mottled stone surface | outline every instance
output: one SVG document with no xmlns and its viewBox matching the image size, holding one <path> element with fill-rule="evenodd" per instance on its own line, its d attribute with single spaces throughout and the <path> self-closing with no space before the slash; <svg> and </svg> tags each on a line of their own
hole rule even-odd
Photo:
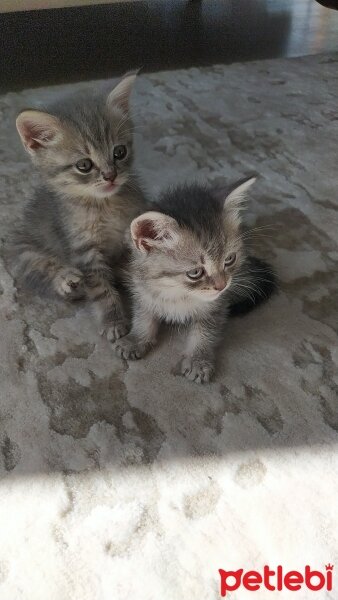
<svg viewBox="0 0 338 600">
<path fill-rule="evenodd" d="M 246 216 L 248 224 L 259 228 L 255 240 L 256 252 L 272 261 L 281 278 L 281 291 L 272 301 L 249 316 L 229 322 L 214 383 L 203 388 L 170 374 L 171 364 L 183 343 L 183 334 L 164 333 L 161 346 L 145 360 L 129 365 L 115 357 L 107 342 L 100 338 L 88 310 L 23 296 L 15 287 L 2 258 L 0 264 L 0 477 L 0 600 L 57 600 L 196 599 L 218 599 L 218 568 L 259 568 L 266 563 L 300 569 L 307 563 L 322 569 L 325 562 L 338 563 L 337 500 L 338 383 L 337 312 L 338 56 L 332 55 L 171 72 L 139 77 L 134 99 L 139 163 L 150 190 L 187 178 L 234 179 L 255 170 L 261 174 Z M 0 201 L 2 246 L 37 178 L 19 145 L 14 126 L 15 113 L 22 107 L 45 102 L 65 89 L 47 88 L 0 97 Z M 316 598 L 335 598 L 331 593 L 319 592 Z M 308 600 L 306 591 L 297 593 L 298 600 Z M 270 598 L 271 593 L 260 591 L 259 600 Z M 244 600 L 251 593 L 230 596 Z"/>
</svg>

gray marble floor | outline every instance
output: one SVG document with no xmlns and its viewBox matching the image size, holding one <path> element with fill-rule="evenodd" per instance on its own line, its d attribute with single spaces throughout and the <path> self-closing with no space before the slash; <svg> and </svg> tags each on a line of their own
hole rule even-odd
<svg viewBox="0 0 338 600">
<path fill-rule="evenodd" d="M 210 386 L 200 387 L 171 374 L 171 364 L 182 343 L 183 333 L 164 333 L 160 347 L 146 359 L 129 365 L 115 357 L 107 342 L 100 337 L 86 307 L 75 308 L 28 297 L 17 291 L 3 258 L 0 262 L 0 382 L 0 599 L 85 600 L 118 598 L 218 599 L 218 567 L 251 568 L 274 562 L 296 568 L 309 564 L 323 568 L 324 563 L 338 561 L 336 524 L 338 415 L 337 398 L 337 249 L 338 55 L 331 55 L 163 72 L 138 78 L 134 100 L 136 123 L 141 126 L 136 140 L 139 168 L 154 195 L 162 186 L 187 179 L 232 180 L 255 170 L 261 174 L 248 205 L 247 224 L 262 228 L 255 251 L 272 262 L 281 278 L 281 292 L 266 305 L 246 317 L 231 321 L 219 355 L 217 377 Z M 6 94 L 0 98 L 0 215 L 0 234 L 3 247 L 37 178 L 21 149 L 14 127 L 15 114 L 22 106 L 38 105 L 66 90 L 53 87 Z M 335 597 L 323 591 L 321 600 Z M 262 590 L 260 600 L 271 597 Z"/>
</svg>

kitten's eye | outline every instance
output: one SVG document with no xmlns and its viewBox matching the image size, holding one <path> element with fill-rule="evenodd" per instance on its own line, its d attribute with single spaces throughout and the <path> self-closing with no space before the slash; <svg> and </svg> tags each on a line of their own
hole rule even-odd
<svg viewBox="0 0 338 600">
<path fill-rule="evenodd" d="M 197 268 L 190 271 L 186 272 L 187 277 L 192 280 L 197 280 L 201 278 L 204 274 L 204 270 L 201 266 L 201 268 Z"/>
<path fill-rule="evenodd" d="M 124 145 L 119 145 L 114 148 L 114 152 L 113 154 L 115 159 L 117 160 L 121 160 L 125 158 L 127 154 L 127 147 Z"/>
<path fill-rule="evenodd" d="M 224 266 L 227 267 L 228 267 L 234 264 L 236 260 L 236 253 L 232 253 L 228 255 L 229 256 L 225 259 Z"/>
<path fill-rule="evenodd" d="M 80 172 L 85 173 L 89 173 L 91 170 L 93 166 L 93 162 L 88 158 L 83 158 L 85 159 L 81 159 L 76 163 L 76 167 Z"/>
</svg>

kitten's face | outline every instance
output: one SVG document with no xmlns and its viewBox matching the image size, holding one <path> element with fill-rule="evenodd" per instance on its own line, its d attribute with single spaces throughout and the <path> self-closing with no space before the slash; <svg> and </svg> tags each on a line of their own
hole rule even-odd
<svg viewBox="0 0 338 600">
<path fill-rule="evenodd" d="M 39 164 L 44 170 L 50 182 L 56 190 L 72 197 L 92 197 L 97 199 L 106 198 L 113 195 L 128 181 L 132 159 L 132 138 L 128 130 L 131 126 L 130 121 L 123 121 L 123 115 L 111 115 L 109 119 L 107 114 L 106 125 L 102 130 L 99 143 L 84 131 L 67 131 L 60 142 L 41 156 Z"/>
<path fill-rule="evenodd" d="M 174 247 L 169 251 L 152 250 L 148 254 L 145 263 L 148 278 L 156 281 L 156 287 L 161 289 L 168 297 L 187 297 L 204 302 L 211 302 L 215 300 L 230 287 L 233 278 L 243 258 L 242 245 L 241 241 L 234 230 L 215 233 L 214 239 L 209 242 L 200 239 L 192 232 L 180 227 Z"/>
<path fill-rule="evenodd" d="M 128 99 L 135 76 L 128 76 L 110 94 L 105 103 L 83 105 L 77 112 L 75 105 L 73 114 L 61 117 L 38 111 L 25 111 L 17 118 L 17 127 L 22 140 L 33 161 L 43 172 L 48 181 L 56 191 L 69 197 L 102 199 L 110 197 L 117 193 L 130 177 L 132 161 L 132 127 L 128 107 Z"/>
<path fill-rule="evenodd" d="M 159 284 L 164 287 L 175 285 L 179 295 L 186 294 L 204 302 L 210 302 L 217 299 L 223 292 L 229 288 L 233 277 L 242 260 L 242 244 L 237 237 L 218 232 L 213 241 L 208 244 L 202 244 L 200 240 L 190 232 L 181 230 L 177 248 L 169 258 L 168 263 L 174 272 L 171 277 L 165 276 L 159 278 Z"/>
<path fill-rule="evenodd" d="M 251 178 L 236 187 L 219 205 L 215 219 L 208 221 L 208 196 L 205 201 L 205 222 L 203 228 L 182 226 L 172 217 L 163 213 L 151 211 L 136 218 L 131 224 L 131 235 L 135 248 L 135 256 L 139 258 L 142 278 L 150 283 L 154 291 L 160 291 L 168 298 L 176 299 L 186 297 L 203 302 L 211 302 L 217 300 L 231 285 L 244 258 L 244 247 L 240 229 L 240 205 L 247 190 L 255 179 Z M 185 206 L 184 210 L 194 211 L 194 196 L 187 192 L 187 197 L 182 199 Z"/>
</svg>

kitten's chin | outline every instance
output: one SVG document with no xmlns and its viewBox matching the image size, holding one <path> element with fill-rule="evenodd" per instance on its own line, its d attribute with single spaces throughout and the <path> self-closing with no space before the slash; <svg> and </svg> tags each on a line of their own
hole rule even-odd
<svg viewBox="0 0 338 600">
<path fill-rule="evenodd" d="M 121 188 L 121 184 L 110 184 L 95 188 L 91 191 L 94 198 L 99 199 L 107 198 L 113 196 L 117 194 Z"/>
<path fill-rule="evenodd" d="M 215 301 L 220 296 L 220 292 L 209 291 L 203 290 L 205 291 L 194 291 L 190 292 L 191 296 L 195 297 L 193 298 L 195 299 L 199 301 L 199 302 L 208 303 Z"/>
</svg>

